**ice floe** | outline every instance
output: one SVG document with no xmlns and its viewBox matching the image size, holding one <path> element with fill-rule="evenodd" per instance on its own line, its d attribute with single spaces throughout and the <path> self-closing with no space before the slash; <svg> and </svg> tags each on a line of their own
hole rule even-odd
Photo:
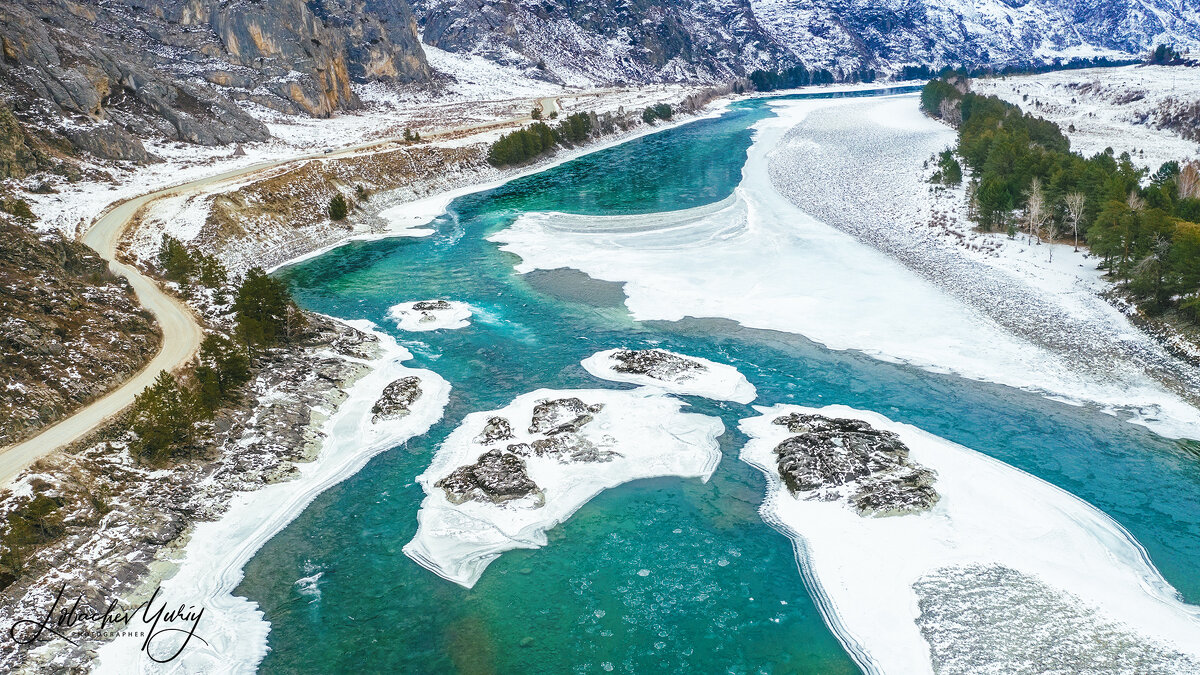
<svg viewBox="0 0 1200 675">
<path fill-rule="evenodd" d="M 583 360 L 582 365 L 587 372 L 601 379 L 656 387 L 671 393 L 697 396 L 746 404 L 756 399 L 756 390 L 736 368 L 697 357 L 684 355 L 659 349 L 636 350 L 612 349 L 599 352 Z"/>
<path fill-rule="evenodd" d="M 742 420 L 738 427 L 751 438 L 739 457 L 763 471 L 768 479 L 768 493 L 761 510 L 764 519 L 793 540 L 800 568 L 829 625 L 866 672 L 913 673 L 946 672 L 1025 672 L 1029 665 L 1011 659 L 1034 643 L 1056 646 L 1048 653 L 1070 672 L 1107 672 L 1124 658 L 1147 665 L 1141 672 L 1169 672 L 1180 664 L 1200 664 L 1200 608 L 1180 603 L 1176 592 L 1151 564 L 1139 543 L 1110 517 L 1063 490 L 997 460 L 881 415 L 842 406 L 819 408 L 781 405 L 756 408 L 762 415 Z M 781 478 L 776 448 L 797 434 L 788 428 L 786 416 L 794 413 L 864 421 L 874 429 L 895 434 L 908 450 L 907 460 L 935 472 L 932 486 L 941 497 L 929 508 L 891 517 L 863 515 L 843 499 L 827 500 L 823 492 L 791 491 Z M 1035 616 L 1025 612 L 1030 588 L 1053 589 L 1053 597 L 1039 591 L 1044 609 Z M 1084 650 L 1093 635 L 1115 638 Z"/>
<path fill-rule="evenodd" d="M 204 641 L 193 639 L 178 657 L 166 663 L 155 663 L 142 648 L 143 636 L 120 637 L 100 648 L 98 672 L 129 673 L 177 673 L 252 672 L 267 652 L 268 622 L 255 602 L 232 595 L 243 576 L 243 567 L 262 545 L 278 533 L 320 493 L 358 471 L 372 457 L 426 431 L 441 417 L 449 398 L 450 384 L 433 372 L 404 367 L 401 363 L 412 356 L 390 336 L 376 332 L 382 346 L 382 355 L 368 363 L 373 369 L 350 387 L 347 398 L 325 425 L 325 442 L 314 462 L 297 464 L 298 478 L 236 495 L 225 514 L 217 521 L 198 523 L 187 544 L 177 574 L 161 584 L 160 604 L 164 598 L 172 605 L 190 605 L 204 610 L 195 634 Z M 374 421 L 373 409 L 388 385 L 408 377 L 420 377 L 421 393 L 406 406 L 408 414 L 400 414 L 395 405 L 390 406 L 392 415 Z M 169 655 L 179 643 L 166 636 L 151 646 L 156 656 Z M 374 325 L 364 321 L 350 321 L 357 329 L 373 331 Z"/>
<path fill-rule="evenodd" d="M 471 307 L 465 303 L 445 300 L 424 300 L 397 304 L 388 309 L 387 315 L 402 330 L 418 332 L 445 329 L 459 329 L 469 325 L 472 314 Z"/>
<path fill-rule="evenodd" d="M 470 588 L 488 565 L 506 550 L 546 546 L 546 531 L 565 520 L 600 491 L 637 479 L 666 476 L 708 479 L 721 458 L 716 439 L 725 431 L 719 418 L 680 411 L 683 402 L 646 387 L 632 391 L 541 389 L 519 396 L 503 409 L 469 414 L 439 447 L 429 469 L 418 478 L 426 494 L 418 516 L 418 532 L 404 550 L 415 561 L 448 580 Z"/>
</svg>

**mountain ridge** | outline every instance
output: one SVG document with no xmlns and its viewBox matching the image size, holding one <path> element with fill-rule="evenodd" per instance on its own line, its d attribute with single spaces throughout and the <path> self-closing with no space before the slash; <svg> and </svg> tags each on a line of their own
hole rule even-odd
<svg viewBox="0 0 1200 675">
<path fill-rule="evenodd" d="M 944 67 L 1035 66 L 1076 57 L 1132 58 L 1163 42 L 1181 49 L 1200 48 L 1200 0 L 883 0 L 624 0 L 600 4 L 566 0 L 30 0 L 0 5 L 0 99 L 46 148 L 112 160 L 153 161 L 140 139 L 159 138 L 210 146 L 259 141 L 271 136 L 255 106 L 285 114 L 321 117 L 360 107 L 357 85 L 377 82 L 426 86 L 455 73 L 438 73 L 426 60 L 425 45 L 458 54 L 481 56 L 519 74 L 563 86 L 584 88 L 657 83 L 715 83 L 745 77 L 755 70 L 780 70 L 798 65 L 830 71 L 835 79 L 871 69 L 884 78 L 910 66 Z"/>
</svg>

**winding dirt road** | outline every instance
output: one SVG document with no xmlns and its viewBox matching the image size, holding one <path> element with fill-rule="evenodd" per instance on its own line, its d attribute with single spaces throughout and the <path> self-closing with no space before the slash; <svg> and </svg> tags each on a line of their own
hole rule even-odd
<svg viewBox="0 0 1200 675">
<path fill-rule="evenodd" d="M 283 159 L 261 162 L 182 184 L 154 191 L 115 205 L 97 219 L 81 240 L 108 261 L 111 270 L 129 280 L 141 305 L 155 317 L 162 331 L 162 341 L 159 352 L 144 368 L 120 386 L 61 420 L 45 428 L 28 440 L 0 449 L 0 487 L 10 484 L 20 472 L 37 460 L 90 434 L 132 403 L 136 396 L 154 381 L 162 371 L 173 371 L 193 359 L 203 337 L 203 331 L 191 310 L 181 301 L 164 293 L 155 281 L 115 258 L 117 245 L 126 228 L 139 210 L 155 200 L 170 196 L 198 192 L 232 180 L 287 164 L 313 159 L 330 159 L 401 142 L 400 138 L 384 138 L 344 147 L 331 152 L 316 152 Z M 444 129 L 428 134 L 426 140 L 524 123 L 530 116 L 517 117 Z M 540 109 L 560 110 L 555 98 L 537 100 Z M 104 364 L 90 364 L 101 369 Z"/>
</svg>

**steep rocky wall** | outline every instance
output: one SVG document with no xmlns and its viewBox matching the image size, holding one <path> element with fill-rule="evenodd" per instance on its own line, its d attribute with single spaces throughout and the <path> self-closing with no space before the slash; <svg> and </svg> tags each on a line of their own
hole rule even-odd
<svg viewBox="0 0 1200 675">
<path fill-rule="evenodd" d="M 0 95 L 24 122 L 40 126 L 68 140 L 76 148 L 106 159 L 151 160 L 139 139 L 156 137 L 207 145 L 264 140 L 270 136 L 265 126 L 234 102 L 251 101 L 285 113 L 324 116 L 360 105 L 351 83 L 375 81 L 419 82 L 433 77 L 417 35 L 416 22 L 405 0 L 31 0 L 19 3 L 0 3 Z"/>
</svg>

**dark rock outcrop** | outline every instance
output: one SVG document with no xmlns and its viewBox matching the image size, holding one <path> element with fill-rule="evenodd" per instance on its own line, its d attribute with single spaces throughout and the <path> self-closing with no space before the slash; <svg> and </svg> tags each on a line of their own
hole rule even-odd
<svg viewBox="0 0 1200 675">
<path fill-rule="evenodd" d="M 704 365 L 694 360 L 658 349 L 648 350 L 621 350 L 614 353 L 612 358 L 618 363 L 613 368 L 618 372 L 632 374 L 645 375 L 656 379 L 670 382 L 689 378 L 692 374 L 702 372 L 706 369 Z"/>
<path fill-rule="evenodd" d="M 530 425 L 528 431 L 532 434 L 544 434 L 550 436 L 562 433 L 577 431 L 593 419 L 592 415 L 603 409 L 601 404 L 588 405 L 576 397 L 541 401 L 534 408 Z"/>
<path fill-rule="evenodd" d="M 436 482 L 435 486 L 443 489 L 449 501 L 458 505 L 469 500 L 500 503 L 533 495 L 541 496 L 541 491 L 527 474 L 524 460 L 515 454 L 497 449 L 493 449 L 486 452 L 473 464 L 460 467 L 444 478 Z"/>
<path fill-rule="evenodd" d="M 411 406 L 422 394 L 420 378 L 415 376 L 406 376 L 392 382 L 385 388 L 380 397 L 372 407 L 372 422 L 376 423 L 383 420 L 395 419 L 409 414 Z"/>
<path fill-rule="evenodd" d="M 621 455 L 614 451 L 601 449 L 586 438 L 576 433 L 563 433 L 546 438 L 534 440 L 522 453 L 537 456 L 548 456 L 556 458 L 560 463 L 594 462 L 607 462 Z"/>
<path fill-rule="evenodd" d="M 509 421 L 505 418 L 496 416 L 489 419 L 480 435 L 476 438 L 476 442 L 484 445 L 488 445 L 500 441 L 514 438 L 513 430 Z"/>
<path fill-rule="evenodd" d="M 445 300 L 431 300 L 427 301 L 418 301 L 413 303 L 412 309 L 416 311 L 441 311 L 451 309 L 451 306 L 449 302 Z"/>
<path fill-rule="evenodd" d="M 863 515 L 883 516 L 910 513 L 930 509 L 940 498 L 933 486 L 936 473 L 908 460 L 909 451 L 896 433 L 876 429 L 864 421 L 793 413 L 778 418 L 773 422 L 797 434 L 776 445 L 777 469 L 784 483 L 792 494 L 805 494 L 808 499 L 834 500 L 845 499 Z"/>
</svg>

